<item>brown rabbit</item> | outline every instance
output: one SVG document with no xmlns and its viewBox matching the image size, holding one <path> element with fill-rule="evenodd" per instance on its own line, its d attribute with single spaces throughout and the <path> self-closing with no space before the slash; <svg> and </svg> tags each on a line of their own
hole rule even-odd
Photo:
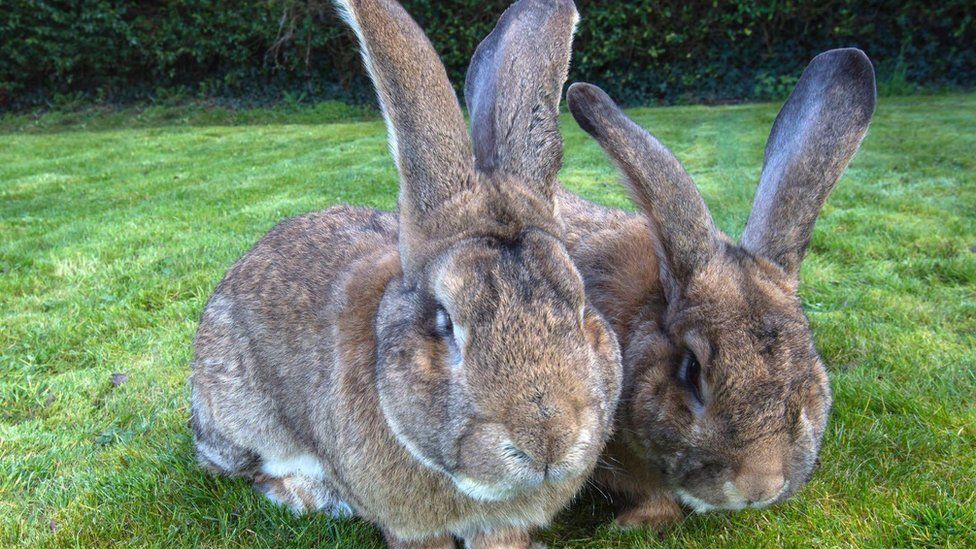
<svg viewBox="0 0 976 549">
<path fill-rule="evenodd" d="M 584 276 L 588 297 L 613 325 L 624 355 L 624 385 L 615 432 L 604 461 L 611 465 L 596 474 L 624 503 L 617 523 L 626 526 L 644 524 L 660 527 L 682 516 L 680 503 L 696 511 L 761 507 L 786 499 L 808 481 L 816 461 L 831 404 L 829 382 L 796 293 L 799 269 L 820 209 L 863 139 L 876 105 L 873 65 L 860 49 L 838 49 L 819 55 L 809 65 L 775 121 L 766 147 L 764 167 L 754 206 L 739 245 L 716 229 L 696 187 L 673 153 L 624 115 L 604 92 L 590 84 L 573 84 L 568 93 L 569 108 L 581 127 L 598 141 L 622 173 L 624 182 L 642 213 L 634 215 L 593 205 L 563 190 L 558 197 L 559 213 L 568 225 L 571 253 Z"/>
<path fill-rule="evenodd" d="M 391 150 L 400 174 L 399 215 L 341 206 L 281 223 L 231 268 L 206 306 L 197 337 L 192 379 L 192 424 L 199 463 L 216 474 L 249 477 L 261 491 L 298 512 L 320 510 L 335 516 L 357 516 L 379 525 L 391 546 L 452 547 L 455 535 L 474 547 L 529 546 L 531 529 L 544 525 L 572 498 L 592 470 L 608 438 L 620 390 L 621 367 L 618 346 L 608 324 L 586 301 L 583 282 L 563 243 L 563 226 L 555 216 L 554 194 L 563 150 L 556 119 L 577 15 L 572 1 L 522 0 L 509 9 L 476 54 L 467 87 L 472 117 L 472 139 L 442 65 L 420 28 L 394 0 L 347 0 L 338 2 L 357 35 L 389 129 Z"/>
</svg>

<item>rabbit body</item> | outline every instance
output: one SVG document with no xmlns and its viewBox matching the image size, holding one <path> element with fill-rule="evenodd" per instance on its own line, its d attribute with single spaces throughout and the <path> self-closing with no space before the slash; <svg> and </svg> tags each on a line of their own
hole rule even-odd
<svg viewBox="0 0 976 549">
<path fill-rule="evenodd" d="M 612 325 L 622 348 L 624 370 L 623 387 L 614 439 L 608 445 L 597 479 L 617 495 L 619 525 L 663 527 L 681 518 L 684 506 L 696 511 L 766 506 L 786 499 L 808 481 L 815 465 L 832 400 L 826 370 L 813 344 L 811 330 L 796 292 L 800 268 L 818 213 L 866 133 L 875 105 L 874 71 L 861 50 L 843 49 L 823 53 L 811 62 L 775 122 L 767 144 L 763 173 L 750 218 L 739 244 L 717 229 L 694 183 L 671 151 L 627 117 L 600 88 L 576 83 L 569 90 L 569 107 L 580 126 L 597 140 L 615 164 L 640 211 L 635 215 L 594 205 L 562 189 L 557 196 L 559 216 L 567 223 L 567 244 L 586 284 L 588 297 Z"/>
<path fill-rule="evenodd" d="M 543 526 L 570 501 L 594 467 L 611 431 L 622 376 L 619 348 L 610 327 L 586 300 L 583 281 L 563 242 L 565 228 L 555 213 L 556 175 L 563 159 L 557 117 L 577 12 L 571 0 L 520 0 L 504 13 L 497 27 L 476 50 L 465 88 L 472 117 L 470 136 L 446 73 L 420 28 L 395 0 L 339 0 L 339 7 L 356 34 L 389 130 L 390 146 L 401 179 L 397 214 L 342 206 L 282 222 L 230 269 L 205 308 L 196 340 L 192 379 L 192 422 L 199 463 L 214 473 L 248 478 L 268 497 L 297 511 L 321 510 L 335 516 L 357 516 L 379 525 L 391 546 L 449 547 L 456 535 L 473 547 L 528 547 L 532 529 Z"/>
<path fill-rule="evenodd" d="M 481 502 L 459 492 L 449 478 L 419 462 L 399 440 L 385 420 L 376 378 L 377 332 L 396 322 L 406 299 L 397 246 L 397 224 L 395 215 L 362 208 L 338 207 L 283 222 L 266 236 L 230 270 L 206 306 L 196 341 L 192 399 L 194 435 L 201 463 L 215 473 L 255 478 L 261 491 L 298 511 L 323 511 L 338 517 L 355 515 L 380 524 L 400 538 L 429 537 L 432 531 L 465 534 L 511 526 L 543 526 L 577 490 L 580 481 L 547 486 L 509 501 Z"/>
</svg>

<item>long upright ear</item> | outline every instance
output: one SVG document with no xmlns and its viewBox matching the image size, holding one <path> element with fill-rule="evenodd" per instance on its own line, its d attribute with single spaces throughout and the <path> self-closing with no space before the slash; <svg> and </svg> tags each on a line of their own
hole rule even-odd
<svg viewBox="0 0 976 549">
<path fill-rule="evenodd" d="M 499 170 L 519 177 L 548 196 L 552 196 L 555 180 L 562 163 L 562 141 L 558 126 L 559 104 L 569 65 L 572 39 L 578 16 L 573 0 L 519 0 L 505 11 L 495 29 L 477 48 L 466 76 L 465 97 L 472 120 L 472 131 L 477 169 L 486 172 Z"/>
<path fill-rule="evenodd" d="M 649 218 L 656 237 L 657 251 L 662 267 L 662 278 L 668 286 L 669 298 L 674 299 L 694 274 L 700 270 L 717 251 L 719 244 L 719 238 L 708 210 L 693 181 L 673 153 L 624 114 L 603 90 L 590 84 L 576 83 L 568 91 L 569 108 L 582 129 L 595 138 L 623 174 L 625 183 L 635 201 Z"/>
<path fill-rule="evenodd" d="M 399 171 L 401 183 L 399 201 L 401 221 L 423 233 L 426 214 L 447 201 L 474 181 L 471 143 L 457 98 L 440 60 L 426 36 L 405 10 L 394 0 L 335 0 L 341 14 L 357 35 L 365 65 L 374 83 L 388 129 L 390 148 Z"/>
<path fill-rule="evenodd" d="M 859 146 L 868 128 L 876 103 L 875 75 L 871 62 L 861 50 L 850 48 L 832 50 L 816 56 L 804 71 L 795 89 L 777 116 L 766 145 L 763 171 L 750 216 L 741 240 L 743 247 L 774 262 L 792 275 L 796 275 L 811 238 L 816 219 L 827 198 Z"/>
</svg>

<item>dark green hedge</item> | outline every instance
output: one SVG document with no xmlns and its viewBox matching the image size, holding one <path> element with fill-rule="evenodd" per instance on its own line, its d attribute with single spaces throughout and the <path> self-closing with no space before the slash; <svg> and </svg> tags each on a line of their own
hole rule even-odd
<svg viewBox="0 0 976 549">
<path fill-rule="evenodd" d="M 338 21 L 331 6 L 325 0 L 158 0 L 154 1 L 84 0 L 70 1 L 4 0 L 0 9 L 0 108 L 15 108 L 68 100 L 123 101 L 179 93 L 257 102 L 286 98 L 332 98 L 364 100 L 372 94 L 363 74 L 351 35 Z M 577 35 L 571 78 L 595 81 L 627 103 L 761 99 L 783 95 L 811 56 L 830 47 L 859 46 L 876 62 L 882 85 L 895 92 L 925 87 L 972 87 L 976 81 L 976 11 L 973 0 L 923 1 L 914 0 L 738 1 L 699 2 L 576 0 L 583 17 Z M 405 5 L 427 31 L 459 86 L 473 48 L 490 30 L 508 0 L 404 0 Z"/>
</svg>

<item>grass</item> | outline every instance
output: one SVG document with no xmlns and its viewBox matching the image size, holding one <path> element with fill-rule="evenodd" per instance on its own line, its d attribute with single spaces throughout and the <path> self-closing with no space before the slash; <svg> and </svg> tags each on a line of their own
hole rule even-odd
<svg viewBox="0 0 976 549">
<path fill-rule="evenodd" d="M 192 338 L 205 300 L 230 264 L 281 219 L 342 202 L 392 209 L 397 185 L 381 121 L 329 106 L 310 109 L 235 112 L 175 109 L 0 118 L 0 546 L 200 545 L 205 546 L 368 546 L 380 543 L 374 528 L 355 521 L 335 522 L 320 516 L 296 518 L 254 494 L 243 481 L 210 478 L 194 465 L 189 429 L 187 377 Z M 770 510 L 694 516 L 666 535 L 616 531 L 608 526 L 609 511 L 595 494 L 586 494 L 541 537 L 555 547 L 747 546 L 976 546 L 976 155 L 976 94 L 883 99 L 867 140 L 823 211 L 803 273 L 802 295 L 834 384 L 836 404 L 816 477 L 794 500 Z M 769 104 L 713 108 L 634 109 L 633 116 L 675 149 L 697 181 L 720 226 L 737 236 L 746 218 L 762 160 L 762 147 L 778 106 Z M 601 151 L 565 117 L 566 165 L 561 176 L 567 186 L 603 203 L 631 208 Z M 355 123 L 319 123 L 353 118 Z"/>
</svg>

